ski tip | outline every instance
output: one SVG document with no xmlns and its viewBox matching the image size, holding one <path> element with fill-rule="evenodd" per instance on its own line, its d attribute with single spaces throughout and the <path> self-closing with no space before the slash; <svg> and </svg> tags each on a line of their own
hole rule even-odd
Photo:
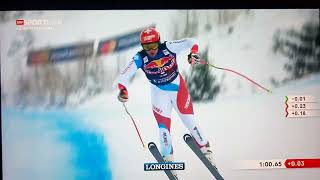
<svg viewBox="0 0 320 180">
<path fill-rule="evenodd" d="M 185 134 L 183 137 L 185 142 L 188 138 L 191 138 L 191 135 L 190 134 Z"/>
<path fill-rule="evenodd" d="M 148 145 L 149 150 L 151 148 L 156 147 L 156 144 L 154 142 L 150 142 Z"/>
</svg>

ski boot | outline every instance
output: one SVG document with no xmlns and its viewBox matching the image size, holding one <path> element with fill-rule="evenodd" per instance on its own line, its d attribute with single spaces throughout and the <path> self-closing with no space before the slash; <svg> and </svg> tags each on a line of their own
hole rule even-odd
<svg viewBox="0 0 320 180">
<path fill-rule="evenodd" d="M 213 158 L 213 153 L 210 149 L 210 146 L 208 142 L 206 145 L 200 148 L 200 149 L 202 152 L 210 162 L 215 168 L 218 172 L 217 166 L 216 168 L 216 164 Z"/>
<path fill-rule="evenodd" d="M 174 162 L 174 159 L 172 153 L 171 155 L 167 155 L 163 156 L 164 161 L 167 162 Z M 178 180 L 177 172 L 175 170 L 171 170 L 171 172 L 175 178 L 177 180 Z"/>
</svg>

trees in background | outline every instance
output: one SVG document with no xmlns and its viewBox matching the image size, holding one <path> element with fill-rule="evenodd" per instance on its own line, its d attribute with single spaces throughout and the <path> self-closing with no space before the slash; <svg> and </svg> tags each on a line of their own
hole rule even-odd
<svg viewBox="0 0 320 180">
<path fill-rule="evenodd" d="M 304 24 L 300 30 L 291 29 L 284 31 L 279 30 L 275 33 L 274 37 L 273 52 L 282 54 L 290 60 L 284 65 L 283 69 L 289 73 L 289 77 L 282 80 L 282 82 L 278 82 L 272 77 L 271 82 L 275 85 L 279 85 L 280 83 L 284 83 L 291 80 L 299 79 L 307 75 L 320 72 L 320 40 L 319 21 L 315 22 L 308 22 Z"/>
<path fill-rule="evenodd" d="M 221 84 L 217 83 L 217 78 L 211 74 L 210 67 L 205 65 L 195 64 L 191 69 L 189 73 L 185 75 L 185 80 L 190 94 L 194 102 L 209 101 L 213 100 L 218 94 L 220 91 L 220 85 Z M 203 59 L 207 61 L 209 57 L 208 56 L 208 48 L 206 48 L 203 52 L 199 54 Z"/>
<path fill-rule="evenodd" d="M 217 78 L 211 73 L 209 66 L 203 65 L 198 64 L 193 66 L 189 72 L 184 72 L 183 75 L 185 76 L 186 84 L 188 88 L 193 101 L 196 102 L 211 101 L 219 94 L 220 90 L 220 86 L 217 82 Z M 210 18 L 212 18 L 212 14 L 206 11 L 199 11 L 188 10 L 184 11 L 177 11 L 177 18 L 174 23 L 173 36 L 174 39 L 180 39 L 194 37 L 198 36 L 201 29 L 208 31 L 210 31 L 212 27 L 212 22 L 210 22 Z M 208 52 L 209 50 L 207 43 L 202 45 L 204 51 L 200 52 L 200 57 L 207 61 L 209 60 Z M 206 22 L 200 22 L 199 16 L 206 16 Z"/>
</svg>

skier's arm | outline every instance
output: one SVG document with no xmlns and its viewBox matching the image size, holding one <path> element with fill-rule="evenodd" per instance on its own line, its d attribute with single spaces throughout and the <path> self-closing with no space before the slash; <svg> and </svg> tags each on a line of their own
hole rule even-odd
<svg viewBox="0 0 320 180">
<path fill-rule="evenodd" d="M 139 68 L 141 68 L 142 64 L 142 60 L 139 54 L 136 54 L 133 58 L 133 60 L 129 62 L 125 68 L 121 73 L 118 79 L 118 87 L 120 91 L 118 98 L 121 102 L 126 102 L 128 99 L 128 94 L 127 87 L 131 78 L 133 77 Z"/>
<path fill-rule="evenodd" d="M 172 52 L 177 54 L 185 50 L 189 50 L 193 53 L 198 53 L 198 43 L 196 43 L 195 39 L 191 38 L 186 38 L 184 39 L 172 41 L 167 41 L 166 44 L 167 48 Z"/>
<path fill-rule="evenodd" d="M 190 50 L 190 52 L 188 56 L 188 63 L 192 65 L 195 64 L 197 64 L 200 60 L 200 58 L 198 54 L 198 45 L 195 40 L 196 39 L 190 38 L 184 38 L 186 39 L 172 41 L 166 42 L 166 45 L 169 50 L 177 54 L 178 53 L 185 50 Z"/>
</svg>

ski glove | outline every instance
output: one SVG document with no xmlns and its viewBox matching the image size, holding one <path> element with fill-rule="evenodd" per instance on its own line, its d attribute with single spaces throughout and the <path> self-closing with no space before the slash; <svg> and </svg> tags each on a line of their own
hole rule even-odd
<svg viewBox="0 0 320 180">
<path fill-rule="evenodd" d="M 121 102 L 123 102 L 123 103 L 128 101 L 128 92 L 125 86 L 124 86 L 120 84 L 118 84 L 118 87 L 120 91 L 118 96 L 118 100 Z"/>
<path fill-rule="evenodd" d="M 200 62 L 200 58 L 198 54 L 196 53 L 189 52 L 191 53 L 188 55 L 188 63 L 192 65 L 195 64 L 199 64 Z"/>
</svg>

